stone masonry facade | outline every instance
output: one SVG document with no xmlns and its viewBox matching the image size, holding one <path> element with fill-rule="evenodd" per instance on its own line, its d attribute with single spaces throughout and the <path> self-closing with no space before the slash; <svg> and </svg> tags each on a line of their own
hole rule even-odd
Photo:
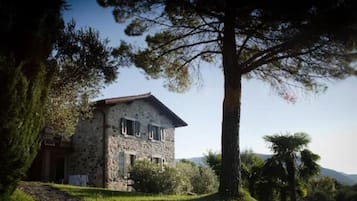
<svg viewBox="0 0 357 201">
<path fill-rule="evenodd" d="M 176 125 L 171 118 L 156 105 L 145 99 L 132 100 L 134 101 L 121 102 L 109 105 L 96 110 L 92 119 L 81 121 L 78 126 L 76 133 L 72 138 L 73 152 L 70 156 L 69 163 L 69 175 L 88 175 L 88 182 L 89 186 L 106 187 L 111 189 L 124 190 L 129 190 L 127 185 L 130 167 L 138 160 L 148 160 L 163 165 L 174 165 L 175 159 L 174 153 L 175 149 L 174 145 L 175 141 L 174 134 Z"/>
<path fill-rule="evenodd" d="M 104 163 L 103 152 L 103 116 L 100 112 L 95 112 L 93 118 L 89 120 L 84 120 L 79 123 L 77 127 L 76 132 L 72 137 L 72 142 L 73 152 L 69 155 L 69 159 L 68 170 L 69 175 L 88 175 L 89 185 L 101 187 L 103 186 L 103 167 Z"/>
</svg>

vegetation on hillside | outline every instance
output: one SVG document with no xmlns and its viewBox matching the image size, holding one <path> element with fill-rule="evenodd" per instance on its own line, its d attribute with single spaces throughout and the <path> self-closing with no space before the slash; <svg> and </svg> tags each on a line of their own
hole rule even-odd
<svg viewBox="0 0 357 201">
<path fill-rule="evenodd" d="M 305 199 L 309 193 L 308 185 L 310 184 L 310 180 L 319 174 L 319 166 L 316 162 L 320 157 L 305 148 L 310 141 L 309 136 L 304 133 L 300 133 L 277 135 L 265 136 L 264 139 L 270 143 L 270 147 L 273 153 L 273 156 L 264 161 L 251 151 L 246 151 L 241 154 L 242 183 L 242 187 L 248 191 L 251 195 L 259 200 L 276 201 L 274 200 L 286 201 L 288 197 L 292 200 L 296 200 Z M 220 153 L 209 152 L 205 157 L 206 163 L 213 168 L 220 167 L 215 164 L 220 164 Z M 218 168 L 216 172 L 220 172 Z"/>
</svg>

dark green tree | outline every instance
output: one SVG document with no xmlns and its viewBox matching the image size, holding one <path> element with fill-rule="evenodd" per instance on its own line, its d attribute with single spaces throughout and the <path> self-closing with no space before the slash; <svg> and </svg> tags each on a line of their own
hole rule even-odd
<svg viewBox="0 0 357 201">
<path fill-rule="evenodd" d="M 61 32 L 54 46 L 53 53 L 49 59 L 49 63 L 54 70 L 52 82 L 46 107 L 46 132 L 61 134 L 68 136 L 73 134 L 76 126 L 79 119 L 91 116 L 92 107 L 89 101 L 98 96 L 102 88 L 111 83 L 117 78 L 117 72 L 119 67 L 119 63 L 112 55 L 112 48 L 108 47 L 109 40 L 106 39 L 102 40 L 99 36 L 99 32 L 91 28 L 76 29 L 75 23 L 72 19 Z"/>
<path fill-rule="evenodd" d="M 208 153 L 204 155 L 204 162 L 214 171 L 218 178 L 220 177 L 221 173 L 221 165 L 222 159 L 221 154 L 216 152 L 210 151 Z"/>
<path fill-rule="evenodd" d="M 232 0 L 219 1 L 209 0 L 151 0 L 147 1 L 105 0 L 98 0 L 99 4 L 105 7 L 113 7 L 113 13 L 116 21 L 120 23 L 128 23 L 124 33 L 131 36 L 146 35 L 146 45 L 139 47 L 134 47 L 124 41 L 117 51 L 123 56 L 123 60 L 143 69 L 152 78 L 167 78 L 166 86 L 171 90 L 182 91 L 188 88 L 192 82 L 192 73 L 199 71 L 202 62 L 211 63 L 220 63 L 224 76 L 224 91 L 222 129 L 222 170 L 220 178 L 220 194 L 226 197 L 235 197 L 239 195 L 240 167 L 239 128 L 240 122 L 241 85 L 243 78 L 254 78 L 265 81 L 275 88 L 280 96 L 290 101 L 294 101 L 290 88 L 294 86 L 317 92 L 326 89 L 321 80 L 330 79 L 342 79 L 356 73 L 355 66 L 349 65 L 355 54 L 350 52 L 354 47 L 356 36 L 357 3 L 353 0 L 327 0 L 304 1 L 264 0 L 245 0 L 237 2 Z"/>
<path fill-rule="evenodd" d="M 337 189 L 335 200 L 338 201 L 353 201 L 357 200 L 357 185 L 349 186 L 347 186 L 339 184 L 337 186 L 338 191 Z"/>
<path fill-rule="evenodd" d="M 262 175 L 264 163 L 264 160 L 257 155 L 251 150 L 246 150 L 241 153 L 241 161 L 242 183 L 242 187 L 249 191 L 249 193 L 254 197 L 258 196 L 257 195 L 258 187 L 263 180 Z M 215 174 L 219 177 L 221 172 L 221 162 L 222 158 L 220 153 L 209 151 L 204 157 L 204 161 L 210 168 L 214 170 Z"/>
<path fill-rule="evenodd" d="M 282 201 L 286 200 L 285 196 L 285 192 L 289 192 L 290 201 L 297 201 L 297 193 L 299 181 L 306 180 L 311 177 L 319 173 L 319 166 L 316 162 L 320 157 L 309 150 L 306 147 L 310 141 L 309 136 L 304 133 L 295 133 L 293 134 L 264 136 L 264 140 L 270 144 L 270 148 L 274 155 L 267 161 L 269 168 L 277 170 L 276 179 L 281 181 L 280 188 L 280 196 Z M 286 186 L 284 185 L 286 182 Z"/>
<path fill-rule="evenodd" d="M 263 182 L 262 173 L 263 172 L 264 160 L 258 156 L 251 150 L 246 150 L 241 153 L 241 166 L 242 182 L 242 186 L 247 189 L 250 193 L 252 197 L 257 197 L 259 189 L 259 185 Z"/>
<path fill-rule="evenodd" d="M 52 72 L 52 69 L 47 68 L 47 59 L 52 51 L 52 47 L 63 25 L 61 17 L 61 11 L 63 7 L 63 1 L 59 0 L 48 1 L 44 0 L 30 1 L 23 1 L 16 0 L 12 1 L 1 1 L 0 4 L 0 45 L 0 103 L 1 105 L 0 114 L 0 200 L 7 200 L 16 188 L 18 181 L 23 177 L 36 154 L 38 149 L 39 134 L 44 124 L 44 108 Z"/>
<path fill-rule="evenodd" d="M 308 190 L 309 188 L 307 200 L 312 201 L 334 201 L 336 196 L 336 180 L 333 179 L 328 177 L 319 177 L 321 178 L 316 178 L 312 180 L 308 183 Z"/>
</svg>

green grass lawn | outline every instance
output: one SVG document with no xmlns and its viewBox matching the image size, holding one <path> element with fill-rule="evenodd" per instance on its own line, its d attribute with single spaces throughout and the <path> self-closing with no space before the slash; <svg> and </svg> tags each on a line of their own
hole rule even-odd
<svg viewBox="0 0 357 201">
<path fill-rule="evenodd" d="M 84 187 L 79 187 L 67 185 L 51 184 L 51 186 L 67 193 L 76 197 L 80 198 L 84 201 L 218 201 L 220 200 L 216 194 L 204 195 L 197 196 L 185 195 L 156 195 L 140 193 L 130 192 L 125 192 L 109 190 L 100 188 Z M 244 196 L 247 197 L 240 200 L 244 201 L 256 201 L 248 196 Z"/>
</svg>

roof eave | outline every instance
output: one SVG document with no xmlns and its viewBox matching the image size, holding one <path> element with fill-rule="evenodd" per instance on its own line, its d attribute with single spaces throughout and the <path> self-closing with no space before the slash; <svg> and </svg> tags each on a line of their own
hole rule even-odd
<svg viewBox="0 0 357 201">
<path fill-rule="evenodd" d="M 175 128 L 176 127 L 181 127 L 189 125 L 184 121 L 159 100 L 154 96 L 150 93 L 146 93 L 146 94 L 137 95 L 133 96 L 120 97 L 100 100 L 95 102 L 95 105 L 98 107 L 104 105 L 113 105 L 119 103 L 123 103 L 138 100 L 148 100 L 153 104 L 155 105 L 170 118 Z"/>
</svg>

